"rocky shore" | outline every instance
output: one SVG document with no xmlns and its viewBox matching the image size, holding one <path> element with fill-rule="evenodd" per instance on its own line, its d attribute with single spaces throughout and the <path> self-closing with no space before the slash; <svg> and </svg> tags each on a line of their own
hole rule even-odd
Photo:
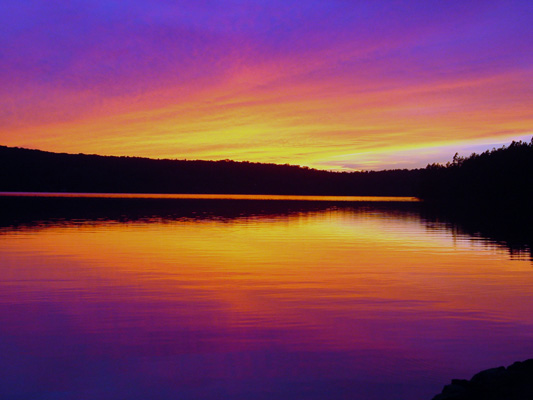
<svg viewBox="0 0 533 400">
<path fill-rule="evenodd" d="M 432 398 L 435 400 L 533 400 L 533 358 L 522 362 L 516 362 L 506 368 L 502 367 L 494 368 L 482 371 L 473 376 L 470 380 L 457 379 L 453 379 L 451 384 L 445 386 L 441 393 Z"/>
</svg>

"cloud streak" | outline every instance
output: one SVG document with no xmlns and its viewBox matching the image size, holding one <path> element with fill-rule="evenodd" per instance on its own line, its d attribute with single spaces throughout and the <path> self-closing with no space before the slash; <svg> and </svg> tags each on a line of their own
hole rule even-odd
<svg viewBox="0 0 533 400">
<path fill-rule="evenodd" d="M 507 140 L 533 133 L 533 58 L 532 7 L 528 1 L 498 2 L 373 2 L 319 1 L 300 2 L 290 1 L 153 1 L 34 1 L 18 2 L 7 0 L 0 5 L 0 113 L 0 142 L 7 145 L 26 146 L 48 150 L 159 157 L 225 159 L 289 163 L 329 168 L 365 168 L 378 168 L 393 165 L 422 165 L 426 158 L 422 150 L 469 142 Z M 409 151 L 409 164 L 401 153 Z"/>
</svg>

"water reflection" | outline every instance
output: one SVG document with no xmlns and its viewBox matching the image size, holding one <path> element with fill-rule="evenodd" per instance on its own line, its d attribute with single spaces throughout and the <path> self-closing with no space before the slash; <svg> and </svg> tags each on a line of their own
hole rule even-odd
<svg viewBox="0 0 533 400">
<path fill-rule="evenodd" d="M 480 241 L 489 246 L 494 246 L 506 248 L 513 259 L 528 259 L 533 262 L 533 219 L 533 215 L 529 211 L 519 207 L 512 209 L 498 210 L 481 207 L 475 209 L 458 207 L 444 208 L 436 208 L 428 206 L 420 208 L 420 215 L 430 229 L 445 229 L 454 235 L 468 236 L 475 241 Z"/>
<path fill-rule="evenodd" d="M 255 218 L 285 218 L 296 214 L 320 212 L 335 209 L 343 212 L 372 214 L 377 212 L 403 219 L 413 219 L 423 224 L 431 231 L 445 230 L 454 235 L 461 235 L 484 245 L 507 248 L 513 258 L 528 258 L 533 262 L 533 215 L 522 210 L 486 210 L 482 208 L 473 210 L 435 208 L 414 202 L 412 198 L 397 198 L 314 196 L 262 196 L 231 195 L 225 198 L 221 195 L 199 195 L 136 195 L 76 194 L 72 197 L 54 193 L 41 197 L 34 194 L 15 196 L 0 193 L 0 228 L 41 227 L 50 225 L 97 222 L 154 222 L 190 219 L 195 220 L 210 219 L 224 221 Z"/>
<path fill-rule="evenodd" d="M 0 237 L 0 345 L 2 349 L 0 375 L 8 378 L 0 387 L 1 398 L 197 399 L 325 399 L 429 399 L 453 376 L 468 376 L 485 367 L 527 358 L 533 351 L 533 279 L 530 261 L 509 259 L 506 247 L 451 229 L 449 223 L 427 218 L 415 204 L 342 205 L 329 203 L 223 203 L 218 202 L 144 203 L 118 202 L 93 203 L 16 203 L 3 216 Z"/>
</svg>

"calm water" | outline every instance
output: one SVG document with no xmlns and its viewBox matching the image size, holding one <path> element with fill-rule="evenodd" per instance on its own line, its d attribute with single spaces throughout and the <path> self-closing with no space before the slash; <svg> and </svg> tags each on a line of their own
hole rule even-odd
<svg viewBox="0 0 533 400">
<path fill-rule="evenodd" d="M 131 203 L 90 203 L 38 212 L 18 203 L 18 214 L 0 220 L 0 397 L 4 399 L 314 399 L 408 400 L 431 399 L 452 377 L 466 378 L 483 369 L 533 357 L 533 262 L 527 257 L 511 256 L 507 249 L 482 237 L 470 237 L 440 222 L 424 220 L 414 203 L 353 203 L 261 201 L 257 202 L 183 199 L 160 205 Z"/>
</svg>

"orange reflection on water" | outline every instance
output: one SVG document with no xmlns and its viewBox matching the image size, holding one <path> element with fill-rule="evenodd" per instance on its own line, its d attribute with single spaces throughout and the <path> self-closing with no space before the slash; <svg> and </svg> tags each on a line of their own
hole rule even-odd
<svg viewBox="0 0 533 400">
<path fill-rule="evenodd" d="M 318 378 L 335 388 L 340 375 L 352 382 L 366 376 L 352 393 L 369 390 L 366 382 L 417 382 L 420 387 L 412 398 L 429 397 L 453 376 L 463 376 L 493 363 L 503 364 L 524 358 L 524 352 L 533 351 L 533 315 L 533 275 L 530 261 L 510 259 L 507 251 L 433 225 L 428 227 L 417 215 L 367 207 L 232 218 L 157 218 L 120 223 L 109 221 L 68 221 L 16 229 L 4 228 L 0 234 L 0 311 L 5 322 L 0 328 L 0 338 L 11 344 L 4 363 L 15 363 L 21 352 L 34 355 L 41 363 L 29 362 L 23 373 L 48 383 L 65 372 L 54 359 L 69 360 L 74 370 L 96 363 L 90 373 L 103 369 L 118 379 L 168 387 L 178 393 L 193 382 L 210 385 L 211 398 L 220 392 L 219 378 L 231 389 L 259 379 L 265 387 L 286 387 L 284 382 L 306 382 L 312 390 Z M 109 379 L 93 378 L 105 393 L 109 393 Z M 201 358 L 198 368 L 191 367 L 191 359 Z M 49 365 L 38 371 L 29 366 Z M 426 380 L 417 379 L 423 374 L 432 376 Z M 292 392 L 279 389 L 290 399 Z"/>
<path fill-rule="evenodd" d="M 315 325 L 320 321 L 323 344 L 349 345 L 334 338 L 343 330 L 328 329 L 330 316 L 349 313 L 374 319 L 379 312 L 390 313 L 397 309 L 420 312 L 479 313 L 490 319 L 523 318 L 532 305 L 525 301 L 531 288 L 531 265 L 526 261 L 510 261 L 505 252 L 491 249 L 463 237 L 455 238 L 444 231 L 429 231 L 416 220 L 392 218 L 386 215 L 332 211 L 277 218 L 245 218 L 231 221 L 193 220 L 122 224 L 112 223 L 70 225 L 4 235 L 2 243 L 4 262 L 12 257 L 25 259 L 26 267 L 9 269 L 9 278 L 41 291 L 48 286 L 52 289 L 69 289 L 70 284 L 89 292 L 91 284 L 100 284 L 103 279 L 108 286 L 132 286 L 171 299 L 177 290 L 192 291 L 203 298 L 223 303 L 227 312 L 240 313 L 243 320 L 260 318 L 262 324 L 281 326 L 293 324 Z M 351 331 L 352 341 L 362 339 Z M 260 317 L 275 314 L 275 319 Z"/>
</svg>

